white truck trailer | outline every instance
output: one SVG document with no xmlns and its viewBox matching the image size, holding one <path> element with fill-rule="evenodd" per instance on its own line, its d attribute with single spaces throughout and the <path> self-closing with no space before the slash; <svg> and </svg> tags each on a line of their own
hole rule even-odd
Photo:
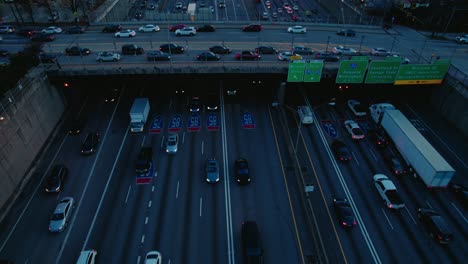
<svg viewBox="0 0 468 264">
<path fill-rule="evenodd" d="M 396 109 L 393 105 L 384 103 L 385 104 L 375 104 L 370 106 L 370 112 L 373 119 L 377 124 L 382 126 L 394 143 L 394 144 L 410 168 L 410 173 L 421 178 L 428 188 L 437 187 L 447 187 L 455 172 L 455 171 L 446 161 L 400 111 Z"/>
<path fill-rule="evenodd" d="M 142 133 L 149 114 L 150 106 L 148 98 L 136 98 L 134 101 L 129 114 L 130 114 L 130 132 L 135 133 Z"/>
</svg>

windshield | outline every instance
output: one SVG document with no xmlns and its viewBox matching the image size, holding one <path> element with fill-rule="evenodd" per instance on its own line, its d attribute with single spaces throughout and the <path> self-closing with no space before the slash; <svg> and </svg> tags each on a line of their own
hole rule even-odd
<svg viewBox="0 0 468 264">
<path fill-rule="evenodd" d="M 65 218 L 63 213 L 56 213 L 58 214 L 53 214 L 51 218 L 53 220 L 61 220 Z"/>
</svg>

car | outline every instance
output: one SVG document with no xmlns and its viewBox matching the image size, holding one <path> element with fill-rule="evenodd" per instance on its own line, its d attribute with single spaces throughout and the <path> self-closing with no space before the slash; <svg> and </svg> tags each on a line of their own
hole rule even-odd
<svg viewBox="0 0 468 264">
<path fill-rule="evenodd" d="M 75 117 L 71 122 L 71 123 L 69 131 L 69 135 L 76 135 L 80 134 L 83 129 L 85 125 L 85 119 L 80 117 Z"/>
<path fill-rule="evenodd" d="M 37 28 L 31 27 L 27 27 L 25 28 L 20 28 L 20 29 L 15 31 L 17 35 L 21 36 L 30 37 L 33 35 L 38 32 Z"/>
<path fill-rule="evenodd" d="M 175 8 L 178 9 L 182 9 L 183 5 L 183 3 L 182 2 L 178 2 L 175 4 Z"/>
<path fill-rule="evenodd" d="M 84 28 L 83 28 L 79 26 L 73 26 L 75 27 L 70 27 L 65 30 L 65 33 L 70 34 L 83 34 L 85 32 Z"/>
<path fill-rule="evenodd" d="M 199 112 L 201 107 L 200 106 L 200 98 L 197 96 L 195 96 L 191 98 L 189 103 L 188 106 L 190 112 Z"/>
<path fill-rule="evenodd" d="M 162 264 L 162 256 L 160 252 L 156 251 L 149 251 L 146 255 L 145 259 L 145 263 L 143 264 Z"/>
<path fill-rule="evenodd" d="M 284 12 L 283 11 L 283 9 L 281 8 L 277 8 L 277 12 L 280 13 Z"/>
<path fill-rule="evenodd" d="M 219 8 L 225 8 L 226 7 L 225 2 L 219 2 L 218 5 Z"/>
<path fill-rule="evenodd" d="M 146 25 L 141 27 L 139 27 L 138 31 L 141 32 L 145 33 L 146 32 L 156 32 L 160 31 L 160 27 L 156 25 L 150 24 Z"/>
<path fill-rule="evenodd" d="M 86 136 L 84 142 L 82 143 L 81 154 L 84 155 L 89 155 L 95 153 L 98 145 L 100 141 L 100 134 L 96 132 L 89 132 Z"/>
<path fill-rule="evenodd" d="M 155 10 L 155 5 L 153 4 L 151 4 L 146 7 L 148 10 Z"/>
<path fill-rule="evenodd" d="M 122 30 L 122 26 L 118 24 L 112 24 L 114 25 L 109 25 L 105 26 L 102 30 L 102 32 L 111 33 L 115 33 Z"/>
<path fill-rule="evenodd" d="M 333 201 L 333 206 L 339 222 L 343 227 L 350 228 L 356 226 L 356 221 L 351 207 L 347 199 L 334 198 Z"/>
<path fill-rule="evenodd" d="M 214 91 L 209 91 L 207 95 L 206 102 L 206 109 L 212 111 L 214 111 L 218 109 L 219 103 L 219 96 L 216 91 L 212 90 Z"/>
<path fill-rule="evenodd" d="M 389 142 L 384 130 L 382 129 L 369 129 L 367 132 L 368 136 L 373 143 L 377 146 L 382 148 L 388 146 Z"/>
<path fill-rule="evenodd" d="M 85 250 L 81 251 L 80 255 L 76 263 L 77 264 L 94 264 L 96 263 L 96 259 L 97 251 L 93 249 L 91 250 Z"/>
<path fill-rule="evenodd" d="M 303 46 L 293 46 L 293 47 L 291 51 L 296 54 L 303 55 L 313 55 L 314 51 L 310 48 Z"/>
<path fill-rule="evenodd" d="M 60 17 L 58 12 L 57 11 L 53 11 L 49 17 L 48 16 L 48 21 L 53 22 L 57 21 Z"/>
<path fill-rule="evenodd" d="M 267 8 L 271 8 L 271 1 L 265 1 L 265 6 L 266 4 Z"/>
<path fill-rule="evenodd" d="M 217 46 L 213 46 L 209 48 L 210 51 L 217 54 L 228 54 L 232 52 L 232 50 L 228 47 L 220 45 L 215 45 Z"/>
<path fill-rule="evenodd" d="M 278 50 L 271 46 L 262 45 L 255 48 L 255 53 L 262 54 L 275 54 L 279 51 Z"/>
<path fill-rule="evenodd" d="M 338 160 L 345 161 L 349 161 L 352 159 L 350 150 L 344 142 L 338 140 L 334 140 L 330 145 L 331 149 L 335 155 L 335 156 Z"/>
<path fill-rule="evenodd" d="M 8 50 L 4 49 L 0 49 L 0 57 L 6 57 L 10 54 Z"/>
<path fill-rule="evenodd" d="M 298 59 L 302 59 L 302 56 L 298 54 L 296 54 L 292 52 L 286 51 L 282 51 L 284 52 L 280 52 L 277 57 L 279 61 L 290 61 L 292 56 L 296 57 Z"/>
<path fill-rule="evenodd" d="M 52 168 L 51 172 L 47 178 L 44 190 L 49 193 L 57 193 L 61 191 L 62 191 L 63 187 L 64 181 L 68 174 L 68 172 L 67 168 L 63 165 L 54 165 Z"/>
<path fill-rule="evenodd" d="M 234 165 L 235 169 L 235 176 L 236 180 L 239 184 L 243 185 L 247 184 L 251 182 L 251 178 L 249 172 L 249 167 L 247 159 L 243 158 L 240 158 L 236 160 Z"/>
<path fill-rule="evenodd" d="M 365 116 L 367 115 L 366 108 L 357 100 L 351 99 L 347 101 L 347 106 L 348 106 L 355 116 L 360 117 Z"/>
<path fill-rule="evenodd" d="M 55 35 L 51 34 L 39 33 L 32 35 L 30 39 L 34 42 L 47 42 L 54 41 L 56 39 Z"/>
<path fill-rule="evenodd" d="M 349 36 L 353 37 L 356 36 L 356 32 L 354 30 L 350 29 L 342 29 L 336 32 L 337 35 L 345 36 Z"/>
<path fill-rule="evenodd" d="M 197 60 L 202 61 L 218 61 L 220 60 L 220 56 L 212 52 L 203 52 L 199 54 L 198 54 L 196 58 Z"/>
<path fill-rule="evenodd" d="M 129 55 L 137 55 L 144 54 L 144 49 L 141 47 L 134 44 L 126 44 L 122 46 L 121 51 L 122 49 L 122 54 Z"/>
<path fill-rule="evenodd" d="M 40 31 L 43 33 L 48 34 L 57 34 L 62 33 L 62 29 L 59 27 L 52 26 L 47 28 L 46 28 Z"/>
<path fill-rule="evenodd" d="M 116 62 L 120 60 L 120 55 L 119 53 L 104 51 L 103 52 L 99 52 L 97 57 L 96 60 L 97 61 L 102 62 L 107 61 L 111 61 Z"/>
<path fill-rule="evenodd" d="M 400 159 L 394 155 L 393 155 L 390 153 L 386 153 L 383 157 L 384 162 L 392 173 L 392 174 L 396 176 L 405 175 L 407 171 L 405 167 Z"/>
<path fill-rule="evenodd" d="M 175 35 L 178 36 L 193 36 L 197 34 L 197 30 L 193 27 L 185 27 L 181 29 L 177 29 L 175 32 Z"/>
<path fill-rule="evenodd" d="M 291 7 L 289 3 L 285 2 L 284 4 L 283 2 L 283 8 L 287 10 L 287 9 L 291 9 Z"/>
<path fill-rule="evenodd" d="M 288 27 L 287 32 L 290 33 L 306 33 L 306 31 L 307 31 L 305 27 L 301 26 L 291 26 L 293 27 Z"/>
<path fill-rule="evenodd" d="M 295 11 L 298 11 L 299 9 L 300 8 L 296 5 L 295 5 L 291 8 Z"/>
<path fill-rule="evenodd" d="M 126 30 L 122 30 L 115 33 L 114 36 L 118 38 L 123 37 L 134 37 L 136 36 L 136 32 L 134 30 L 128 29 L 124 29 Z"/>
<path fill-rule="evenodd" d="M 213 158 L 209 158 L 211 159 L 207 159 L 205 167 L 206 179 L 207 182 L 210 183 L 214 183 L 219 182 L 220 179 L 219 174 L 219 168 L 217 160 Z"/>
<path fill-rule="evenodd" d="M 271 14 L 272 18 L 277 18 L 278 17 L 278 13 L 274 12 Z"/>
<path fill-rule="evenodd" d="M 216 28 L 215 27 L 211 25 L 206 24 L 202 26 L 197 28 L 196 31 L 199 32 L 215 32 L 216 30 Z"/>
<path fill-rule="evenodd" d="M 371 55 L 376 56 L 387 56 L 391 55 L 391 52 L 388 50 L 384 48 L 373 48 L 371 51 Z"/>
<path fill-rule="evenodd" d="M 261 58 L 260 54 L 250 51 L 242 51 L 235 54 L 235 59 L 238 60 L 259 60 Z"/>
<path fill-rule="evenodd" d="M 73 46 L 65 49 L 65 53 L 66 55 L 77 56 L 85 56 L 91 54 L 91 50 L 90 49 L 77 46 Z"/>
<path fill-rule="evenodd" d="M 359 139 L 364 139 L 365 137 L 365 136 L 358 124 L 355 121 L 351 120 L 345 120 L 344 123 L 345 128 L 352 137 L 352 139 L 358 140 Z"/>
<path fill-rule="evenodd" d="M 139 20 L 139 19 L 143 18 L 143 12 L 141 11 L 136 11 L 134 17 L 135 15 L 135 19 Z"/>
<path fill-rule="evenodd" d="M 468 34 L 462 34 L 464 35 L 457 36 L 456 35 L 455 40 L 457 43 L 464 44 L 468 43 Z"/>
<path fill-rule="evenodd" d="M 450 183 L 448 187 L 448 189 L 452 192 L 462 205 L 462 206 L 467 207 L 468 205 L 468 191 L 463 185 L 454 183 Z"/>
<path fill-rule="evenodd" d="M 166 152 L 169 154 L 173 154 L 177 153 L 178 149 L 178 143 L 179 139 L 177 134 L 170 134 L 168 137 L 166 145 Z"/>
<path fill-rule="evenodd" d="M 49 226 L 49 231 L 52 232 L 60 232 L 64 230 L 71 218 L 72 213 L 75 205 L 74 200 L 72 197 L 65 197 L 60 200 L 60 201 L 56 207 L 50 219 Z"/>
<path fill-rule="evenodd" d="M 401 60 L 401 64 L 408 64 L 410 63 L 410 59 L 409 59 L 406 57 L 401 56 L 396 54 L 391 54 L 393 55 L 387 55 L 386 58 L 399 58 Z"/>
<path fill-rule="evenodd" d="M 443 217 L 435 211 L 431 209 L 423 208 L 418 208 L 417 214 L 418 218 L 429 233 L 430 237 L 437 240 L 441 244 L 446 244 L 453 240 L 454 236 L 447 223 Z"/>
<path fill-rule="evenodd" d="M 379 194 L 384 201 L 385 204 L 388 208 L 393 209 L 400 209 L 404 207 L 405 207 L 405 205 L 400 196 L 394 184 L 386 175 L 382 174 L 375 174 L 373 177 L 374 186 L 375 186 Z"/>
<path fill-rule="evenodd" d="M 341 55 L 357 55 L 357 51 L 351 48 L 346 47 L 342 46 L 335 46 L 332 51 L 334 54 Z"/>
<path fill-rule="evenodd" d="M 226 90 L 226 94 L 229 96 L 236 96 L 237 94 L 237 89 L 235 88 L 229 87 L 231 88 L 227 88 Z"/>
<path fill-rule="evenodd" d="M 243 27 L 242 30 L 242 31 L 247 32 L 260 32 L 262 30 L 262 26 L 259 24 L 250 24 L 248 25 Z"/>
<path fill-rule="evenodd" d="M 118 88 L 107 88 L 106 91 L 104 98 L 106 98 L 103 100 L 107 103 L 111 103 L 117 101 L 117 100 L 119 97 L 120 93 L 120 89 Z"/>
<path fill-rule="evenodd" d="M 146 174 L 149 172 L 152 162 L 153 152 L 151 147 L 142 147 L 140 151 L 136 162 L 135 169 L 136 173 L 141 174 Z"/>
<path fill-rule="evenodd" d="M 338 62 L 340 59 L 340 57 L 336 55 L 331 52 L 319 52 L 315 54 L 315 59 L 320 59 L 325 61 L 326 62 Z"/>
<path fill-rule="evenodd" d="M 262 16 L 260 17 L 264 20 L 268 20 L 269 18 L 269 16 L 267 12 L 263 12 Z"/>
<path fill-rule="evenodd" d="M 15 28 L 13 26 L 7 25 L 0 25 L 0 32 L 1 34 L 5 34 L 14 33 L 15 32 Z"/>
<path fill-rule="evenodd" d="M 154 51 L 148 51 L 146 56 L 148 61 L 170 61 L 171 57 L 170 54 L 162 52 L 163 51 L 156 50 Z"/>
<path fill-rule="evenodd" d="M 176 24 L 178 25 L 173 25 L 169 27 L 169 31 L 172 32 L 174 32 L 179 29 L 184 29 L 182 28 L 188 27 L 184 24 Z"/>
<path fill-rule="evenodd" d="M 286 9 L 286 12 L 289 14 L 293 14 L 294 11 L 291 9 Z"/>
<path fill-rule="evenodd" d="M 184 53 L 184 47 L 180 46 L 176 44 L 170 43 L 172 44 L 164 44 L 160 45 L 160 46 L 159 50 L 166 53 L 173 54 L 179 54 Z"/>
<path fill-rule="evenodd" d="M 55 63 L 57 62 L 57 58 L 56 55 L 42 52 L 39 54 L 39 58 L 42 63 Z"/>
<path fill-rule="evenodd" d="M 252 221 L 246 221 L 242 223 L 241 232 L 241 236 L 243 259 L 243 263 L 254 264 L 263 264 L 263 250 L 260 238 L 259 230 L 256 222 Z"/>
</svg>

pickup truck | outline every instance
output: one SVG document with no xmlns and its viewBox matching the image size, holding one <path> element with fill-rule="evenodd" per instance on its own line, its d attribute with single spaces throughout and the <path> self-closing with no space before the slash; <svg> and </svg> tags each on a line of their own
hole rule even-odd
<svg viewBox="0 0 468 264">
<path fill-rule="evenodd" d="M 386 176 L 382 174 L 377 174 L 373 176 L 374 184 L 377 190 L 384 201 L 387 207 L 391 209 L 399 209 L 404 207 L 405 205 L 401 199 L 400 196 L 397 191 L 395 186 L 391 180 Z"/>
</svg>

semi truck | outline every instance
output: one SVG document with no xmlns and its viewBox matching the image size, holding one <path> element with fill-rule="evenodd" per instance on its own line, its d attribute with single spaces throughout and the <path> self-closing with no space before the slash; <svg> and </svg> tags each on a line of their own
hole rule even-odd
<svg viewBox="0 0 468 264">
<path fill-rule="evenodd" d="M 150 108 L 150 106 L 148 98 L 136 98 L 134 101 L 129 113 L 130 117 L 130 132 L 135 133 L 142 133 L 144 129 L 144 126 L 147 120 Z"/>
<path fill-rule="evenodd" d="M 428 188 L 439 187 L 447 187 L 450 181 L 456 172 L 447 162 L 401 112 L 392 105 L 387 103 L 381 104 L 374 104 L 369 107 L 370 112 L 373 120 L 386 131 L 392 140 L 395 146 L 409 167 L 409 171 L 413 176 L 418 177 L 423 181 Z"/>
</svg>

